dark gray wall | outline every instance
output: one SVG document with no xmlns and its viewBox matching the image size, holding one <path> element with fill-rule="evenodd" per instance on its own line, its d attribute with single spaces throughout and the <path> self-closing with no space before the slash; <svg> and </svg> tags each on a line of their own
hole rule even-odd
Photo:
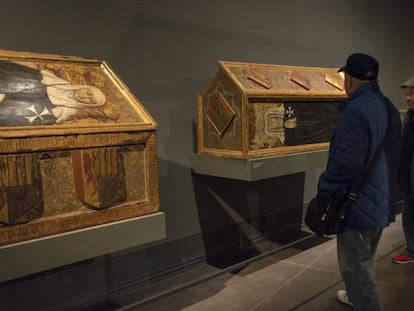
<svg viewBox="0 0 414 311">
<path fill-rule="evenodd" d="M 88 57 L 107 61 L 113 69 L 142 103 L 159 124 L 158 143 L 160 193 L 160 209 L 166 213 L 168 240 L 88 260 L 72 265 L 0 284 L 0 304 L 8 310 L 62 310 L 72 306 L 78 311 L 80 304 L 91 304 L 122 293 L 123 289 L 146 284 L 145 280 L 160 277 L 204 258 L 200 216 L 212 214 L 208 207 L 198 210 L 191 172 L 191 155 L 195 148 L 194 120 L 195 116 L 195 96 L 203 92 L 217 70 L 217 61 L 221 60 L 304 66 L 337 67 L 343 65 L 347 56 L 353 52 L 367 52 L 377 57 L 380 63 L 380 84 L 384 92 L 401 108 L 406 104 L 399 84 L 414 75 L 412 32 L 412 7 L 411 0 L 225 0 L 71 0 L 67 1 L 47 0 L 2 0 L 0 4 L 0 48 L 4 49 Z M 305 182 L 305 190 L 290 181 L 286 183 L 308 200 L 314 193 L 320 170 L 313 170 L 293 180 Z M 256 207 L 259 198 L 253 188 L 246 196 L 247 203 L 241 198 L 235 205 Z M 265 188 L 265 199 L 276 200 L 270 187 Z M 244 189 L 250 187 L 240 182 L 229 185 Z M 272 209 L 271 203 L 265 208 Z"/>
<path fill-rule="evenodd" d="M 318 0 L 291 0 L 285 1 L 255 0 L 175 0 L 75 0 L 67 1 L 45 0 L 16 0 L 0 2 L 0 48 L 6 49 L 81 56 L 106 60 L 146 108 L 159 124 L 158 140 L 160 194 L 161 211 L 166 212 L 168 239 L 174 239 L 191 235 L 200 231 L 200 227 L 191 178 L 191 165 L 190 156 L 194 149 L 195 134 L 193 128 L 195 113 L 195 96 L 205 89 L 217 69 L 217 60 L 239 61 L 308 66 L 335 67 L 342 65 L 349 54 L 357 51 L 371 53 L 381 62 L 380 83 L 384 91 L 398 106 L 403 107 L 403 99 L 399 84 L 414 74 L 414 67 L 411 61 L 412 42 L 411 19 L 412 6 L 409 1 L 350 0 L 346 1 Z M 308 180 L 312 185 L 316 180 Z"/>
</svg>

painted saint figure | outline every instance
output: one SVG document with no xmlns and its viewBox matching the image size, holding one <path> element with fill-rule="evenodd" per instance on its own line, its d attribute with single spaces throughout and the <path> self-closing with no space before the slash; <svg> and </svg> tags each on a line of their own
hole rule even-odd
<svg viewBox="0 0 414 311">
<path fill-rule="evenodd" d="M 75 85 L 63 79 L 58 77 L 52 72 L 48 70 L 38 70 L 12 62 L 11 61 L 0 61 L 0 126 L 28 126 L 61 124 L 77 113 L 82 108 L 94 108 L 104 106 L 106 99 L 102 91 L 93 86 L 85 85 Z"/>
</svg>

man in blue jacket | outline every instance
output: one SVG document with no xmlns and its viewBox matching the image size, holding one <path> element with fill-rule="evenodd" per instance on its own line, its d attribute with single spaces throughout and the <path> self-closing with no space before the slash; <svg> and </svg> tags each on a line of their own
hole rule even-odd
<svg viewBox="0 0 414 311">
<path fill-rule="evenodd" d="M 395 185 L 398 185 L 398 167 L 399 145 L 401 129 L 401 121 L 399 113 L 392 103 L 381 93 L 377 80 L 379 65 L 376 59 L 366 54 L 356 53 L 349 56 L 345 65 L 338 70 L 345 73 L 345 88 L 348 99 L 340 105 L 341 114 L 331 139 L 328 161 L 326 170 L 321 174 L 318 185 L 318 196 L 324 197 L 347 193 L 363 173 L 365 168 L 377 149 L 381 148 L 372 166 L 363 179 L 361 188 L 355 200 L 347 209 L 345 230 L 337 235 L 337 247 L 338 263 L 347 290 L 339 290 L 337 295 L 340 302 L 353 305 L 354 310 L 383 310 L 380 294 L 375 278 L 375 261 L 377 246 L 384 227 L 386 227 L 395 220 L 394 206 L 396 193 Z"/>
</svg>

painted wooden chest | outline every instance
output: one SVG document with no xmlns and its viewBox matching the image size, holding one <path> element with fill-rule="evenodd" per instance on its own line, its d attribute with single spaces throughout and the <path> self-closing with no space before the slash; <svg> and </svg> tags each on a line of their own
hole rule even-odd
<svg viewBox="0 0 414 311">
<path fill-rule="evenodd" d="M 339 114 L 337 107 L 340 102 L 346 98 L 343 76 L 334 68 L 299 67 L 289 66 L 219 61 L 217 72 L 205 91 L 197 97 L 197 154 L 244 159 L 249 159 L 316 150 L 327 149 L 332 132 Z"/>
<path fill-rule="evenodd" d="M 159 210 L 156 136 L 157 124 L 141 104 L 105 61 L 76 57 L 0 50 L 0 245 L 8 244 L 154 213 Z"/>
</svg>

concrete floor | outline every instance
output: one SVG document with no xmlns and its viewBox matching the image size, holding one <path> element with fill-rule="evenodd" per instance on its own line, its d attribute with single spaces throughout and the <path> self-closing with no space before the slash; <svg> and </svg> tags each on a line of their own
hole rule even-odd
<svg viewBox="0 0 414 311">
<path fill-rule="evenodd" d="M 221 269 L 205 264 L 152 285 L 111 299 L 112 306 L 102 306 L 99 310 L 123 310 L 168 311 L 182 310 L 191 311 L 216 310 L 237 311 L 251 311 L 330 310 L 352 310 L 351 308 L 338 302 L 336 298 L 336 290 L 345 288 L 338 270 L 336 256 L 336 240 L 313 237 L 302 242 L 280 248 L 277 252 L 267 254 L 236 267 Z M 399 215 L 397 221 L 385 229 L 379 245 L 376 273 L 382 296 L 385 310 L 395 311 L 404 310 L 414 310 L 414 264 L 400 265 L 392 263 L 392 254 L 404 251 L 404 240 L 401 227 L 401 220 Z"/>
</svg>

